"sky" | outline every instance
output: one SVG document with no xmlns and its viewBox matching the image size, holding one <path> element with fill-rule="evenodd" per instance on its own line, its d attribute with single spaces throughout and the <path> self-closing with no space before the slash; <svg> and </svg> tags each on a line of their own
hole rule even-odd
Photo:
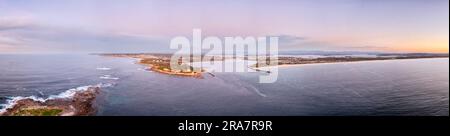
<svg viewBox="0 0 450 136">
<path fill-rule="evenodd" d="M 0 0 L 0 53 L 67 53 L 71 52 L 90 53 L 113 52 L 169 52 L 170 39 L 179 36 L 191 36 L 194 28 L 202 29 L 202 36 L 235 37 L 240 36 L 245 37 L 276 36 L 280 38 L 278 49 L 288 51 L 370 51 L 393 52 L 419 52 L 448 53 L 449 47 L 449 0 L 443 0 L 238 0 L 90 0 Z"/>
</svg>

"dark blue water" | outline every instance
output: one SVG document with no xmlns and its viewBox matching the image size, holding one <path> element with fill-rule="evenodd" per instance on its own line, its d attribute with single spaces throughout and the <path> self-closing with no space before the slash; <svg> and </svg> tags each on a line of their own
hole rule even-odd
<svg viewBox="0 0 450 136">
<path fill-rule="evenodd" d="M 317 64 L 287 67 L 280 68 L 278 82 L 271 84 L 258 84 L 258 78 L 261 73 L 216 73 L 216 78 L 206 75 L 204 79 L 171 76 L 142 70 L 142 66 L 134 64 L 133 59 L 104 57 L 92 55 L 0 55 L 0 103 L 6 104 L 7 100 L 16 96 L 32 96 L 44 98 L 60 94 L 74 88 L 92 85 L 102 85 L 102 92 L 97 100 L 98 110 L 98 115 L 242 115 L 335 115 L 339 116 L 356 115 L 369 115 L 379 116 L 383 115 L 420 116 L 432 115 L 437 116 L 449 116 L 449 59 L 427 59 L 405 60 L 376 61 L 330 64 Z"/>
</svg>

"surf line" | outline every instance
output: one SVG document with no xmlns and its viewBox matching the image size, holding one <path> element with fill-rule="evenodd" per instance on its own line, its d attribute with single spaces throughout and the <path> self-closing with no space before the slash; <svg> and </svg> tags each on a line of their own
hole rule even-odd
<svg viewBox="0 0 450 136">
<path fill-rule="evenodd" d="M 209 133 L 212 127 L 212 123 L 205 123 L 195 122 L 197 123 L 190 122 L 187 120 L 184 121 L 186 122 L 180 122 L 178 128 L 179 131 L 206 131 L 206 133 Z"/>
</svg>

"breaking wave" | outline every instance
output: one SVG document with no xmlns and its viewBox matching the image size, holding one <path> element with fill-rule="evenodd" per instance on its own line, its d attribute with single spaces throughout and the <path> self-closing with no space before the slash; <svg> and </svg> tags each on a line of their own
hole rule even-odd
<svg viewBox="0 0 450 136">
<path fill-rule="evenodd" d="M 44 101 L 55 99 L 60 99 L 71 98 L 78 92 L 86 91 L 88 88 L 93 87 L 98 87 L 103 88 L 110 87 L 114 86 L 114 84 L 108 83 L 99 83 L 101 84 L 93 85 L 83 86 L 67 90 L 63 92 L 56 95 L 51 95 L 46 98 L 44 98 L 36 96 L 29 96 L 25 97 L 23 96 L 19 96 L 7 97 L 6 103 L 4 104 L 0 104 L 1 109 L 0 110 L 0 114 L 4 112 L 8 109 L 13 107 L 16 103 L 17 101 L 25 99 L 31 99 L 35 101 L 46 102 Z"/>
<path fill-rule="evenodd" d="M 121 78 L 110 76 L 112 75 L 104 75 L 99 77 L 101 79 L 113 80 L 117 80 Z"/>
<path fill-rule="evenodd" d="M 105 70 L 103 71 L 111 70 L 111 68 L 105 67 L 99 67 L 95 69 L 100 70 Z"/>
</svg>

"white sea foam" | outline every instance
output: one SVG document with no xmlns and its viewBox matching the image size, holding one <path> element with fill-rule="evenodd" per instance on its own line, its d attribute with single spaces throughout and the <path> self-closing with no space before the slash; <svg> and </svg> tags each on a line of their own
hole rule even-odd
<svg viewBox="0 0 450 136">
<path fill-rule="evenodd" d="M 44 96 L 44 93 L 42 91 L 38 91 L 38 93 L 42 96 Z"/>
<path fill-rule="evenodd" d="M 83 86 L 67 90 L 59 94 L 55 95 L 51 95 L 47 98 L 43 98 L 35 96 L 26 96 L 28 97 L 20 96 L 8 97 L 8 98 L 5 104 L 0 104 L 0 105 L 2 108 L 0 110 L 0 115 L 8 109 L 11 108 L 15 105 L 17 101 L 25 99 L 31 99 L 35 101 L 46 102 L 44 101 L 55 99 L 71 98 L 76 94 L 74 93 L 85 91 L 90 87 L 97 87 L 104 88 L 113 86 L 115 84 L 106 83 L 108 84 L 103 83 L 99 83 L 101 84 L 93 85 Z"/>
<path fill-rule="evenodd" d="M 103 70 L 108 71 L 106 70 L 111 70 L 111 68 L 105 67 L 99 67 L 95 69 L 99 70 Z"/>
<path fill-rule="evenodd" d="M 113 80 L 117 80 L 121 78 L 116 77 L 112 77 L 111 75 L 104 75 L 99 77 L 101 79 Z"/>
<path fill-rule="evenodd" d="M 147 68 L 138 68 L 137 70 L 141 71 L 152 72 L 154 71 L 151 71 Z"/>
</svg>

